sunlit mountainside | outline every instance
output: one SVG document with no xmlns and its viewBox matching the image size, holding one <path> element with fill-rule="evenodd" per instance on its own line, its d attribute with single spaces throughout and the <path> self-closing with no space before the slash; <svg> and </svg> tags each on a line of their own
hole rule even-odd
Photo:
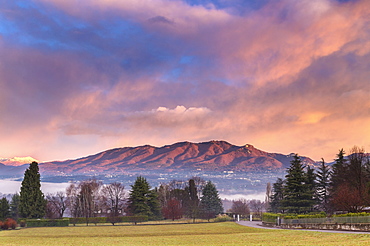
<svg viewBox="0 0 370 246">
<path fill-rule="evenodd" d="M 224 194 L 240 194 L 263 193 L 268 182 L 275 182 L 277 177 L 284 177 L 286 169 L 290 166 L 290 162 L 293 158 L 293 154 L 286 155 L 275 153 L 269 153 L 258 149 L 251 145 L 237 146 L 224 141 L 211 141 L 201 143 L 181 142 L 161 147 L 155 147 L 149 145 L 111 149 L 92 155 L 74 160 L 56 161 L 39 163 L 41 178 L 43 182 L 60 182 L 81 181 L 94 177 L 107 183 L 118 181 L 127 185 L 132 184 L 138 175 L 145 176 L 152 186 L 157 186 L 161 183 L 173 180 L 185 180 L 192 177 L 197 176 L 207 180 L 212 180 L 217 186 L 220 192 Z M 0 164 L 0 178 L 11 178 L 21 181 L 25 170 L 29 165 L 11 165 L 5 162 Z M 307 157 L 300 157 L 306 165 L 315 165 L 314 161 Z"/>
<path fill-rule="evenodd" d="M 100 153 L 75 160 L 49 162 L 40 164 L 40 171 L 46 174 L 80 174 L 95 173 L 100 174 L 104 173 L 117 174 L 133 171 L 148 171 L 167 172 L 190 171 L 225 171 L 244 172 L 267 171 L 277 171 L 288 168 L 292 155 L 287 155 L 265 152 L 255 148 L 251 145 L 240 146 L 236 146 L 224 141 L 211 141 L 201 143 L 181 142 L 161 147 L 154 147 L 149 145 L 111 149 Z M 311 159 L 303 156 L 302 159 L 307 165 L 316 163 Z"/>
</svg>

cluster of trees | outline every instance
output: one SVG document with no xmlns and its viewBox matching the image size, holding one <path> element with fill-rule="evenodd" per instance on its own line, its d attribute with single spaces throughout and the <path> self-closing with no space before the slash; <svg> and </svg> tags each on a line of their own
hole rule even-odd
<svg viewBox="0 0 370 246">
<path fill-rule="evenodd" d="M 269 199 L 269 211 L 277 213 L 306 213 L 319 211 L 323 211 L 327 213 L 333 213 L 337 211 L 352 212 L 357 212 L 361 211 L 366 207 L 370 206 L 370 156 L 365 153 L 364 149 L 355 146 L 350 150 L 350 154 L 346 157 L 343 149 L 340 150 L 334 163 L 330 168 L 322 158 L 320 165 L 316 170 L 309 166 L 304 165 L 298 155 L 295 155 L 284 179 L 279 178 L 273 185 Z"/>
<path fill-rule="evenodd" d="M 152 189 L 147 180 L 143 177 L 139 176 L 131 187 L 130 191 L 127 193 L 123 185 L 117 182 L 105 185 L 101 182 L 93 179 L 84 181 L 77 184 L 71 184 L 67 189 L 65 194 L 60 192 L 55 195 L 51 195 L 47 196 L 46 217 L 51 218 L 61 218 L 67 209 L 72 217 L 84 217 L 86 218 L 103 216 L 110 217 L 111 223 L 116 218 L 123 215 L 134 216 L 146 216 L 151 220 L 166 218 L 174 220 L 184 217 L 193 218 L 205 218 L 209 219 L 223 212 L 222 203 L 215 185 L 210 181 L 206 182 L 198 178 L 191 179 L 186 182 L 182 181 L 173 181 L 168 184 L 162 184 L 157 188 Z"/>
<path fill-rule="evenodd" d="M 262 212 L 264 212 L 265 211 L 266 203 L 259 200 L 254 199 L 252 200 L 247 200 L 242 198 L 237 200 L 233 200 L 231 210 L 230 208 L 227 212 L 234 214 L 241 215 L 239 216 L 245 217 L 249 216 L 252 212 L 253 213 L 255 217 L 262 217 Z"/>
<path fill-rule="evenodd" d="M 10 204 L 6 198 L 0 199 L 0 219 L 12 218 L 16 219 L 21 218 L 63 218 L 67 211 L 71 217 L 78 218 L 85 217 L 87 222 L 90 217 L 109 217 L 112 223 L 114 223 L 114 219 L 124 215 L 135 216 L 146 216 L 150 219 L 157 219 L 166 218 L 175 220 L 184 217 L 193 218 L 205 218 L 209 219 L 223 212 L 222 203 L 215 185 L 210 181 L 206 182 L 200 178 L 196 177 L 186 181 L 173 181 L 167 184 L 161 184 L 159 187 L 152 189 L 147 181 L 144 177 L 138 177 L 128 193 L 122 183 L 116 182 L 106 185 L 95 179 L 86 180 L 78 183 L 72 183 L 67 187 L 66 192 L 60 192 L 53 194 L 44 195 L 41 190 L 40 177 L 38 163 L 33 162 L 25 172 L 24 178 L 22 182 L 20 194 L 13 194 Z"/>
</svg>

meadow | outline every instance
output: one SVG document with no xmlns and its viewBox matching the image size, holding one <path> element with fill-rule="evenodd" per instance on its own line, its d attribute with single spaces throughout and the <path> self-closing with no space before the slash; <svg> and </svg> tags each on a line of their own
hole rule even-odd
<svg viewBox="0 0 370 246">
<path fill-rule="evenodd" d="M 88 226 L 50 228 L 27 228 L 18 230 L 0 231 L 0 241 L 2 245 L 97 245 L 192 245 L 292 245 L 370 245 L 370 235 L 364 234 L 345 234 L 318 232 L 283 230 L 272 230 L 253 228 L 242 226 L 232 222 L 225 222 L 222 223 L 182 224 L 159 225 L 117 226 Z"/>
</svg>

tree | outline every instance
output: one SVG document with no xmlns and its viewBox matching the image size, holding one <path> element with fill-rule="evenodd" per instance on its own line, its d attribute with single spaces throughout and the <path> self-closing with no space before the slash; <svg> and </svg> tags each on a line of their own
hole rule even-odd
<svg viewBox="0 0 370 246">
<path fill-rule="evenodd" d="M 186 194 L 187 194 L 186 205 L 186 213 L 188 217 L 193 219 L 193 223 L 194 222 L 199 213 L 199 200 L 198 195 L 197 188 L 193 179 L 190 179 L 188 183 L 189 183 L 189 186 L 185 188 Z"/>
<path fill-rule="evenodd" d="M 82 182 L 79 185 L 79 192 L 78 196 L 81 215 L 81 216 L 86 218 L 86 223 L 88 226 L 89 220 L 89 218 L 94 217 L 94 212 L 99 210 L 98 206 L 99 192 L 102 185 L 102 183 L 94 179 L 90 179 Z"/>
<path fill-rule="evenodd" d="M 316 176 L 315 170 L 312 167 L 308 166 L 307 165 L 305 176 L 305 197 L 307 197 L 307 201 L 306 202 L 308 206 L 309 206 L 311 211 L 313 210 L 315 204 L 317 204 L 316 189 L 317 189 Z"/>
<path fill-rule="evenodd" d="M 318 169 L 316 177 L 317 183 L 317 187 L 316 192 L 318 203 L 319 210 L 323 211 L 327 213 L 330 211 L 329 201 L 329 197 L 330 179 L 331 172 L 330 168 L 326 165 L 324 160 L 322 157 L 322 160 Z"/>
<path fill-rule="evenodd" d="M 104 187 L 102 191 L 105 196 L 107 199 L 108 204 L 107 205 L 110 211 L 110 216 L 114 217 L 119 216 L 122 212 L 124 208 L 125 196 L 125 189 L 123 184 L 118 182 L 114 182 Z"/>
<path fill-rule="evenodd" d="M 273 195 L 272 190 L 272 186 L 270 182 L 268 182 L 266 186 L 265 204 L 265 207 L 266 211 L 270 211 L 271 209 L 270 205 L 272 196 Z"/>
<path fill-rule="evenodd" d="M 67 207 L 69 210 L 72 217 L 75 218 L 80 217 L 81 215 L 80 203 L 79 198 L 79 186 L 73 183 L 71 183 L 66 189 L 66 194 L 67 198 L 66 203 Z"/>
<path fill-rule="evenodd" d="M 159 204 L 158 196 L 155 192 L 150 190 L 150 185 L 144 177 L 139 176 L 131 187 L 131 189 L 128 200 L 127 210 L 128 214 L 133 215 L 145 215 L 152 219 L 158 215 L 158 210 L 160 209 Z"/>
<path fill-rule="evenodd" d="M 162 213 L 165 218 L 171 219 L 173 220 L 182 218 L 183 212 L 182 207 L 180 201 L 175 198 L 171 198 L 171 199 L 167 201 L 166 205 L 162 208 Z"/>
<path fill-rule="evenodd" d="M 251 211 L 254 212 L 255 215 L 261 218 L 262 217 L 262 213 L 265 207 L 265 203 L 259 200 L 253 199 L 249 201 L 249 206 Z"/>
<path fill-rule="evenodd" d="M 64 213 L 67 207 L 66 200 L 66 196 L 64 192 L 58 192 L 55 194 L 50 194 L 46 196 L 47 202 L 46 217 L 49 218 L 63 218 Z"/>
<path fill-rule="evenodd" d="M 332 172 L 330 182 L 330 188 L 329 190 L 330 194 L 334 194 L 339 186 L 346 181 L 346 178 L 345 178 L 347 170 L 347 161 L 345 157 L 345 151 L 342 149 L 340 149 L 338 154 L 337 155 L 337 159 L 335 159 L 335 163 L 332 166 Z"/>
<path fill-rule="evenodd" d="M 201 210 L 202 208 L 202 213 L 205 218 L 209 220 L 210 218 L 214 217 L 218 214 L 222 213 L 223 209 L 222 202 L 220 198 L 217 190 L 214 184 L 210 181 L 208 181 L 205 186 L 202 192 L 202 196 L 200 202 Z"/>
<path fill-rule="evenodd" d="M 278 178 L 276 182 L 273 184 L 271 200 L 270 201 L 270 208 L 271 212 L 276 213 L 284 213 L 282 202 L 284 198 L 284 194 L 285 180 Z"/>
<path fill-rule="evenodd" d="M 10 216 L 10 206 L 8 201 L 4 196 L 1 200 L 0 198 L 0 221 L 3 220 L 4 220 Z"/>
<path fill-rule="evenodd" d="M 238 214 L 245 217 L 246 215 L 247 217 L 250 213 L 250 209 L 248 203 L 249 202 L 245 199 L 241 198 L 242 199 L 234 200 L 232 202 L 231 212 L 234 214 Z"/>
<path fill-rule="evenodd" d="M 287 171 L 286 180 L 286 184 L 284 188 L 284 197 L 281 202 L 283 206 L 284 210 L 286 210 L 291 213 L 305 213 L 311 211 L 313 206 L 314 202 L 312 194 L 310 190 L 310 185 L 307 184 L 308 180 L 308 176 L 304 171 L 305 166 L 302 163 L 300 157 L 296 154 L 291 162 L 291 164 Z"/>
<path fill-rule="evenodd" d="M 11 217 L 16 220 L 18 220 L 19 216 L 19 209 L 20 199 L 20 195 L 17 193 L 15 193 L 12 197 L 10 203 L 10 209 Z"/>
<path fill-rule="evenodd" d="M 38 163 L 36 162 L 32 162 L 27 170 L 25 171 L 24 178 L 21 185 L 20 198 L 20 204 L 19 208 L 21 216 L 25 218 L 42 218 L 45 214 L 46 205 L 46 201 L 43 194 L 41 190 L 40 177 Z"/>
</svg>

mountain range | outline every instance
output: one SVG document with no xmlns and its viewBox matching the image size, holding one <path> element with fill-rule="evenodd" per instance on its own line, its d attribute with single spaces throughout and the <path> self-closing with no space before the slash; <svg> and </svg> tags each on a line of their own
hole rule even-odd
<svg viewBox="0 0 370 246">
<path fill-rule="evenodd" d="M 287 155 L 266 152 L 258 149 L 251 145 L 237 146 L 231 144 L 225 141 L 212 141 L 203 143 L 181 142 L 161 147 L 156 147 L 148 145 L 133 147 L 116 148 L 101 152 L 97 154 L 74 160 L 58 161 L 48 162 L 40 164 L 40 172 L 47 174 L 59 175 L 70 174 L 92 174 L 96 173 L 103 174 L 121 174 L 134 171 L 136 172 L 143 171 L 169 172 L 188 171 L 226 171 L 243 172 L 268 171 L 278 171 L 285 170 L 290 164 L 293 154 Z M 305 164 L 314 165 L 314 161 L 307 157 L 300 157 Z"/>
<path fill-rule="evenodd" d="M 259 172 L 270 171 L 274 172 L 283 171 L 289 166 L 294 154 L 287 155 L 275 153 L 270 153 L 260 150 L 249 144 L 242 146 L 233 145 L 225 141 L 211 141 L 202 143 L 180 142 L 174 144 L 161 147 L 156 147 L 148 145 L 133 147 L 116 148 L 108 150 L 92 155 L 74 160 L 56 161 L 39 163 L 40 171 L 43 175 L 72 175 L 115 174 L 124 174 L 132 172 L 149 171 L 169 173 L 182 171 L 221 172 L 229 171 L 236 172 Z M 17 175 L 24 172 L 28 165 L 17 165 L 14 163 L 0 163 L 0 171 L 2 175 Z M 314 165 L 315 161 L 307 157 L 300 157 L 305 164 Z"/>
</svg>

